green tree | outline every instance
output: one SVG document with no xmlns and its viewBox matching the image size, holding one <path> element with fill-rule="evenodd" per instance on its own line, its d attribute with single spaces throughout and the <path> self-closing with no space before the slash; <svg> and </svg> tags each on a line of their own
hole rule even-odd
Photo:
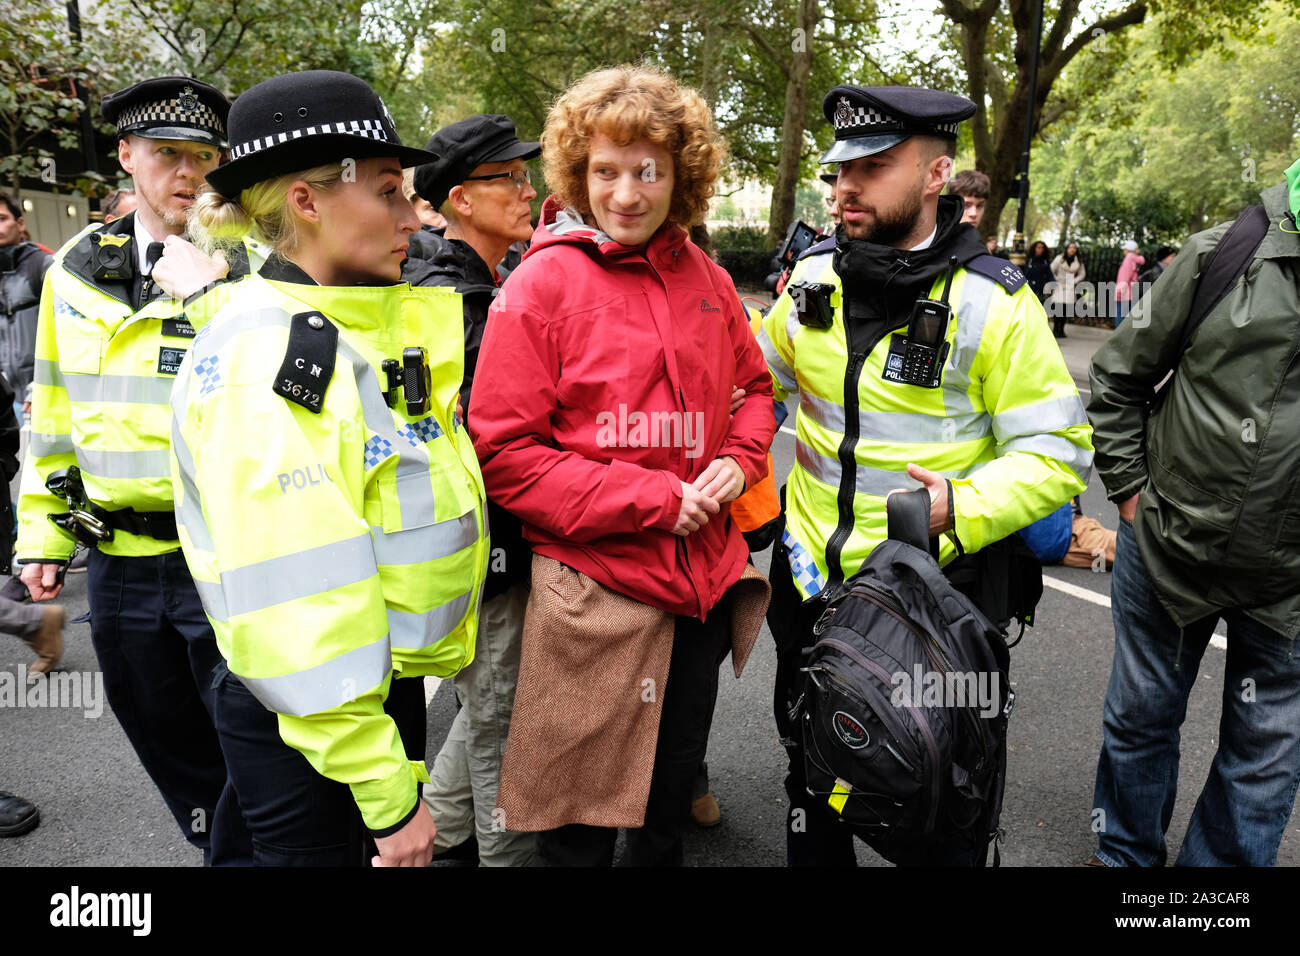
<svg viewBox="0 0 1300 956">
<path fill-rule="evenodd" d="M 1037 134 L 1068 113 L 1075 104 L 1051 96 L 1067 67 L 1088 49 L 1103 58 L 1124 57 L 1126 31 L 1151 17 L 1160 29 L 1159 59 L 1163 67 L 1179 66 L 1196 54 L 1229 36 L 1246 37 L 1261 28 L 1260 0 L 1099 0 L 1085 8 L 1082 0 L 1050 0 L 1046 3 L 1033 117 L 1028 111 L 1030 59 L 1038 0 L 940 0 L 939 14 L 948 21 L 941 31 L 956 56 L 945 53 L 914 65 L 913 75 L 937 77 L 957 73 L 978 110 L 970 123 L 976 166 L 991 177 L 991 194 L 987 205 L 986 222 L 997 222 L 1006 203 L 1014 196 L 1016 174 L 1027 122 Z M 1288 10 L 1300 9 L 1296 0 L 1281 0 Z M 1074 92 L 1086 92 L 1086 84 L 1080 84 Z M 1113 64 L 1102 69 L 1104 74 L 1115 69 Z"/>
<path fill-rule="evenodd" d="M 1173 241 L 1232 216 L 1254 199 L 1260 188 L 1275 182 L 1300 151 L 1296 133 L 1300 126 L 1300 25 L 1286 3 L 1275 0 L 1262 10 L 1262 27 L 1250 40 L 1233 39 L 1215 49 L 1191 55 L 1175 74 L 1163 68 L 1161 46 L 1166 40 L 1157 23 L 1146 25 L 1134 34 L 1130 53 L 1109 87 L 1082 105 L 1055 128 L 1035 154 L 1035 195 L 1059 212 L 1065 232 L 1077 227 L 1090 240 L 1133 238 L 1146 242 Z M 1068 87 L 1075 77 L 1068 74 L 1062 81 Z"/>
</svg>

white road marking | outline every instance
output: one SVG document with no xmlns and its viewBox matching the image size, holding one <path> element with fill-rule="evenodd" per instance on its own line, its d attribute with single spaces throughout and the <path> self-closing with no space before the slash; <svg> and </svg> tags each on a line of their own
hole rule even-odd
<svg viewBox="0 0 1300 956">
<path fill-rule="evenodd" d="M 441 683 L 442 679 L 435 676 L 426 676 L 424 679 L 424 692 L 426 704 L 426 708 L 430 705 Z"/>
<path fill-rule="evenodd" d="M 1060 580 L 1048 574 L 1043 574 L 1043 581 L 1044 585 L 1072 596 L 1106 608 L 1111 608 L 1111 601 L 1109 597 L 1089 589 Z M 1226 636 L 1217 630 L 1210 640 L 1210 644 L 1222 650 L 1227 649 Z"/>
<path fill-rule="evenodd" d="M 797 433 L 794 429 L 784 426 L 780 426 L 779 431 L 787 434 L 793 437 L 797 437 Z"/>
</svg>

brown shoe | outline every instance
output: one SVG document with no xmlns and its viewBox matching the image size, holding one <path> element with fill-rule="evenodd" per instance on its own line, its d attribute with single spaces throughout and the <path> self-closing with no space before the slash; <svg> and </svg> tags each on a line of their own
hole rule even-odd
<svg viewBox="0 0 1300 956">
<path fill-rule="evenodd" d="M 720 808 L 711 792 L 706 792 L 703 796 L 696 798 L 691 804 L 691 817 L 698 826 L 705 827 L 712 827 L 718 825 L 721 820 Z"/>
<path fill-rule="evenodd" d="M 1095 853 L 1091 858 L 1078 866 L 1087 867 L 1099 867 L 1106 868 L 1109 866 L 1101 860 Z"/>
<path fill-rule="evenodd" d="M 46 674 L 56 666 L 61 656 L 63 648 L 63 637 L 62 633 L 65 622 L 65 612 L 63 607 L 58 605 L 49 605 L 43 608 L 43 618 L 38 632 L 26 642 L 38 654 L 38 659 L 29 669 L 30 674 Z"/>
</svg>

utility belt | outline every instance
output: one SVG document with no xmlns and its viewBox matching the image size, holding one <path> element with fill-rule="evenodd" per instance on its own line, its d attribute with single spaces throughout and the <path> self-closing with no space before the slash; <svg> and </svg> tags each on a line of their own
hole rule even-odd
<svg viewBox="0 0 1300 956">
<path fill-rule="evenodd" d="M 68 503 L 69 512 L 47 515 L 48 520 L 63 534 L 88 547 L 93 547 L 113 539 L 115 530 L 166 541 L 177 540 L 178 534 L 174 512 L 138 512 L 130 508 L 110 511 L 90 501 L 87 497 L 79 467 L 72 466 L 51 473 L 46 480 L 46 487 L 53 494 Z"/>
</svg>

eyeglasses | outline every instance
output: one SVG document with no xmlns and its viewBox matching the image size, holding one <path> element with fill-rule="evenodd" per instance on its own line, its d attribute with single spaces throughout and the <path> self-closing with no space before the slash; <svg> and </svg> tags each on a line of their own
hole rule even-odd
<svg viewBox="0 0 1300 956">
<path fill-rule="evenodd" d="M 527 170 L 503 172 L 480 176 L 471 176 L 465 177 L 465 181 L 488 181 L 509 178 L 518 191 L 522 191 L 525 186 L 530 184 L 530 175 Z"/>
</svg>

